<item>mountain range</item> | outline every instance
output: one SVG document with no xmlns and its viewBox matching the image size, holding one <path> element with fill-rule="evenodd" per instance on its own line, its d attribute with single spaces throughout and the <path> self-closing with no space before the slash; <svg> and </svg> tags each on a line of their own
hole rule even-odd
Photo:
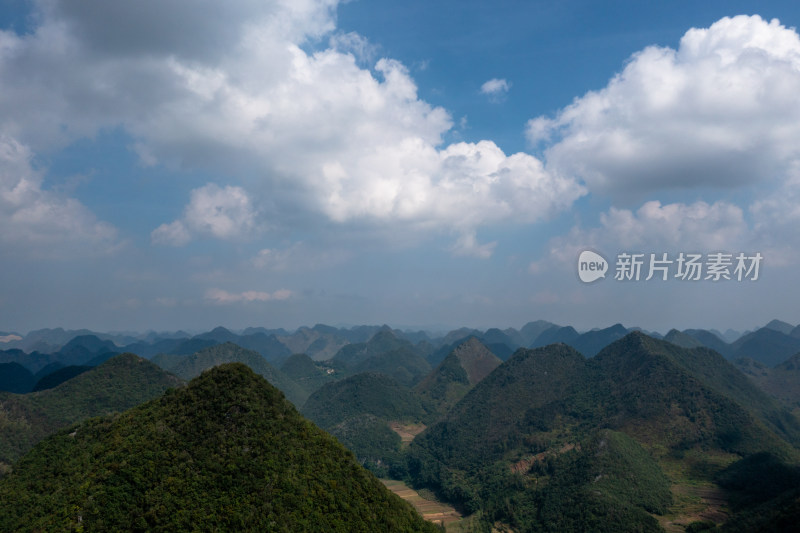
<svg viewBox="0 0 800 533">
<path fill-rule="evenodd" d="M 634 331 L 606 348 L 589 360 L 568 345 L 558 344 L 531 350 L 520 350 L 472 389 L 448 412 L 447 416 L 414 439 L 409 449 L 409 472 L 416 486 L 427 487 L 470 512 L 522 531 L 581 531 L 591 522 L 602 531 L 661 531 L 658 516 L 680 512 L 672 486 L 689 491 L 693 483 L 715 484 L 715 476 L 732 463 L 758 453 L 766 453 L 786 463 L 797 463 L 800 422 L 748 381 L 727 360 L 706 349 L 687 350 Z"/>
<path fill-rule="evenodd" d="M 26 352 L 18 347 L 0 351 L 0 387 L 18 392 L 0 392 L 0 495 L 21 492 L 35 476 L 49 476 L 45 458 L 75 452 L 67 439 L 78 422 L 92 438 L 79 446 L 93 446 L 118 461 L 120 440 L 106 441 L 106 435 L 127 435 L 127 428 L 136 426 L 142 440 L 155 439 L 150 426 L 179 423 L 203 425 L 184 410 L 180 414 L 147 407 L 149 423 L 125 411 L 164 394 L 159 404 L 182 396 L 186 381 L 203 382 L 202 390 L 225 396 L 224 388 L 236 382 L 270 398 L 272 408 L 254 399 L 236 398 L 233 403 L 256 401 L 256 410 L 271 409 L 286 400 L 353 453 L 351 459 L 376 475 L 405 480 L 426 497 L 447 500 L 465 515 L 456 531 L 698 531 L 712 523 L 726 531 L 778 530 L 800 518 L 800 489 L 789 481 L 800 475 L 800 329 L 775 320 L 728 343 L 719 332 L 700 329 L 670 330 L 663 336 L 620 325 L 580 332 L 548 321 L 529 322 L 521 330 L 492 328 L 484 331 L 466 328 L 436 335 L 423 332 L 403 332 L 387 326 L 331 327 L 318 325 L 293 331 L 249 328 L 238 333 L 222 327 L 194 336 L 183 333 L 108 336 L 80 330 L 74 338 L 66 330 L 36 331 L 33 338 L 18 335 L 8 343 L 33 343 L 52 352 Z M 131 509 L 131 502 L 113 499 L 109 486 L 134 495 L 138 488 L 123 484 L 109 485 L 118 470 L 107 470 L 116 463 L 97 463 L 106 477 L 91 487 L 120 510 L 108 524 L 135 527 L 176 525 L 156 510 Z M 165 475 L 160 484 L 184 483 L 187 490 L 223 482 L 206 460 L 201 471 L 192 471 L 199 484 L 179 478 L 164 460 L 138 464 L 156 476 Z M 207 439 L 220 444 L 202 457 L 222 457 L 231 450 L 225 423 L 210 424 Z M 56 506 L 84 506 L 102 528 L 110 518 L 85 502 L 53 497 Z M 227 520 L 218 504 L 237 509 L 238 501 L 219 496 L 209 502 L 218 525 Z M 237 523 L 278 511 L 244 503 L 249 519 L 234 512 Z M 293 499 L 291 505 L 315 507 L 326 498 L 320 492 L 305 503 Z M 48 524 L 51 516 L 27 514 L 31 524 Z M 64 467 L 73 474 L 88 464 L 86 458 Z M 121 351 L 137 345 L 151 360 Z M 303 479 L 292 478 L 288 491 L 303 490 Z M 125 513 L 139 513 L 135 527 L 122 519 Z M 783 481 L 769 485 L 762 478 L 769 471 Z M 194 440 L 189 445 L 180 437 L 169 446 L 203 446 Z M 43 502 L 25 492 L 23 506 Z M 308 451 L 295 441 L 296 453 L 284 457 L 304 456 Z M 18 524 L 0 511 L 0 524 Z M 704 502 L 698 515 L 688 501 Z M 197 409 L 212 409 L 211 404 L 193 403 Z M 105 423 L 86 419 L 105 414 Z M 135 454 L 153 452 L 136 447 Z"/>
</svg>

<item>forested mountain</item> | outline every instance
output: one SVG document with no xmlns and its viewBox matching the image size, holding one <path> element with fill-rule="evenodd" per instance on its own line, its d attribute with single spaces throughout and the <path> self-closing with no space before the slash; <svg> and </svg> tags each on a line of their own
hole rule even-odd
<svg viewBox="0 0 800 533">
<path fill-rule="evenodd" d="M 283 364 L 280 369 L 284 374 L 300 386 L 309 395 L 313 393 L 325 384 L 335 381 L 333 370 L 313 361 L 308 355 L 300 353 L 290 356 Z"/>
<path fill-rule="evenodd" d="M 180 386 L 182 382 L 155 365 L 132 354 L 122 354 L 51 389 L 19 395 L 0 392 L 0 463 L 10 464 L 46 436 L 67 425 L 92 417 L 124 410 L 160 395 L 169 388 Z"/>
<path fill-rule="evenodd" d="M 425 377 L 431 370 L 430 364 L 420 355 L 409 341 L 399 338 L 390 330 L 381 330 L 365 343 L 350 344 L 342 348 L 331 361 L 332 365 L 347 376 L 365 372 L 382 373 L 390 376 L 402 384 L 409 386 L 413 386 Z"/>
<path fill-rule="evenodd" d="M 33 392 L 45 390 L 53 388 L 68 380 L 73 378 L 85 372 L 90 370 L 95 367 L 84 365 L 71 365 L 69 366 L 61 367 L 52 372 L 46 374 L 38 380 L 32 389 Z"/>
<path fill-rule="evenodd" d="M 0 377 L 13 386 L 52 388 L 29 394 L 0 393 L 0 475 L 32 445 L 68 423 L 134 406 L 182 383 L 176 376 L 188 380 L 230 362 L 242 362 L 275 386 L 307 416 L 351 450 L 359 463 L 381 476 L 407 480 L 429 497 L 435 493 L 468 514 L 468 527 L 542 531 L 640 531 L 681 530 L 692 521 L 686 502 L 704 490 L 720 496 L 703 516 L 721 524 L 726 508 L 732 517 L 721 529 L 727 531 L 771 530 L 800 521 L 800 492 L 790 482 L 800 475 L 800 386 L 800 349 L 771 366 L 800 342 L 800 336 L 790 324 L 775 321 L 728 344 L 711 330 L 670 330 L 662 341 L 620 325 L 582 332 L 539 320 L 521 328 L 460 329 L 434 336 L 424 332 L 402 332 L 386 326 L 333 327 L 320 324 L 291 332 L 254 327 L 240 333 L 221 327 L 199 334 L 154 334 L 133 339 L 161 369 L 130 354 L 112 357 L 120 347 L 103 335 L 89 332 L 64 340 L 65 331 L 46 330 L 29 342 L 64 341 L 50 353 L 27 353 L 14 349 L 0 352 L 6 373 Z M 766 487 L 762 480 L 768 471 L 781 481 Z M 725 359 L 741 353 L 759 354 L 759 358 Z M 309 353 L 290 354 L 290 346 L 305 348 Z M 513 350 L 528 343 L 538 348 Z"/>
<path fill-rule="evenodd" d="M 571 326 L 564 327 L 554 326 L 543 331 L 529 346 L 533 348 L 540 347 L 560 342 L 569 345 L 587 357 L 592 357 L 606 346 L 626 335 L 629 331 L 619 323 L 607 328 L 593 330 L 580 334 Z"/>
<path fill-rule="evenodd" d="M 606 531 L 660 531 L 660 526 L 651 514 L 663 514 L 673 503 L 670 485 L 714 481 L 714 475 L 734 460 L 763 451 L 792 462 L 798 459 L 798 451 L 769 427 L 790 439 L 797 436 L 798 421 L 777 406 L 717 353 L 706 349 L 688 350 L 633 332 L 588 360 L 569 346 L 559 345 L 520 351 L 474 387 L 444 418 L 417 437 L 409 447 L 409 470 L 417 486 L 427 487 L 493 522 L 498 520 L 520 530 L 567 531 L 601 530 Z"/>
<path fill-rule="evenodd" d="M 415 389 L 422 399 L 428 402 L 435 410 L 439 416 L 444 415 L 476 384 L 503 362 L 475 337 L 471 338 L 457 346 Z"/>
<path fill-rule="evenodd" d="M 780 331 L 766 327 L 743 336 L 731 345 L 730 355 L 732 359 L 747 357 L 763 363 L 768 366 L 773 367 L 783 362 L 796 353 L 800 352 L 800 338 L 794 337 Z"/>
<path fill-rule="evenodd" d="M 695 339 L 703 345 L 716 351 L 724 356 L 729 358 L 732 353 L 731 345 L 717 335 L 710 331 L 699 329 L 688 329 L 683 331 L 683 333 Z"/>
<path fill-rule="evenodd" d="M 528 322 L 520 329 L 520 333 L 524 346 L 530 346 L 542 332 L 551 328 L 556 325 L 551 322 L 543 320 L 538 320 L 536 321 Z"/>
<path fill-rule="evenodd" d="M 6 363 L 0 363 L 0 392 L 4 391 L 16 393 L 25 393 L 30 391 L 33 387 L 35 383 L 34 375 L 26 368 L 16 362 L 10 362 Z"/>
<path fill-rule="evenodd" d="M 800 407 L 800 352 L 773 368 L 748 358 L 740 358 L 735 361 L 736 366 L 756 384 L 767 393 L 794 408 Z"/>
<path fill-rule="evenodd" d="M 140 530 L 175 531 L 191 530 L 314 531 L 438 531 L 355 462 L 353 456 L 332 438 L 302 418 L 277 389 L 240 363 L 212 368 L 186 386 L 118 415 L 91 420 L 65 430 L 45 440 L 15 466 L 14 472 L 0 481 L 0 531 L 77 530 L 135 531 Z"/>
<path fill-rule="evenodd" d="M 189 356 L 179 357 L 173 357 L 154 359 L 160 364 L 165 365 L 164 369 L 187 381 L 198 376 L 205 370 L 225 363 L 240 362 L 245 364 L 272 384 L 281 390 L 291 402 L 298 406 L 302 405 L 308 395 L 300 386 L 271 365 L 257 352 L 243 348 L 233 343 L 227 342 L 203 349 Z"/>
<path fill-rule="evenodd" d="M 577 330 L 571 326 L 554 326 L 542 332 L 529 346 L 531 348 L 536 348 L 558 343 L 563 343 L 571 346 L 572 344 L 580 335 Z"/>
<path fill-rule="evenodd" d="M 405 460 L 401 453 L 401 437 L 391 428 L 390 423 L 414 423 L 427 422 L 431 415 L 431 410 L 413 391 L 385 374 L 361 373 L 337 382 L 326 384 L 309 397 L 302 410 L 303 414 L 318 425 L 335 436 L 354 453 L 360 462 L 377 474 L 384 476 L 390 475 L 402 476 L 405 470 Z"/>
<path fill-rule="evenodd" d="M 672 329 L 665 335 L 663 340 L 684 348 L 694 348 L 704 346 L 702 342 L 687 333 Z"/>
</svg>

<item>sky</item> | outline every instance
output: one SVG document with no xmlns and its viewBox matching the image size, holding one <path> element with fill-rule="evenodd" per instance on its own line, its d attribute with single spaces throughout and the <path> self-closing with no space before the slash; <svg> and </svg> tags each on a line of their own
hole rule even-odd
<svg viewBox="0 0 800 533">
<path fill-rule="evenodd" d="M 672 328 L 752 329 L 774 318 L 800 324 L 797 273 L 800 261 L 800 6 L 795 2 L 474 1 L 298 0 L 142 0 L 138 2 L 7 0 L 0 5 L 0 332 L 24 332 L 45 327 L 86 328 L 102 331 L 203 330 L 215 327 L 387 324 L 400 328 L 517 327 L 537 318 L 585 329 L 621 323 L 664 333 Z M 579 271 L 581 251 L 597 253 L 605 275 L 586 283 Z M 642 261 L 639 279 L 627 265 Z M 700 271 L 685 271 L 690 258 Z"/>
</svg>

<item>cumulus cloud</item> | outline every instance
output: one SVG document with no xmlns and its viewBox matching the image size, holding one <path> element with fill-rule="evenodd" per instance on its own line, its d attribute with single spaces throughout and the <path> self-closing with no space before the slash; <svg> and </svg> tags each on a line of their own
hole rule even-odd
<svg viewBox="0 0 800 533">
<path fill-rule="evenodd" d="M 527 134 L 532 143 L 544 142 L 548 171 L 583 179 L 591 191 L 616 195 L 640 194 L 667 189 L 705 187 L 728 188 L 782 178 L 800 156 L 800 58 L 800 38 L 794 29 L 784 27 L 776 20 L 766 21 L 757 16 L 725 17 L 706 29 L 691 29 L 682 37 L 678 49 L 651 46 L 633 55 L 624 68 L 604 89 L 586 94 L 551 118 L 541 116 L 528 122 Z"/>
<path fill-rule="evenodd" d="M 258 291 L 246 291 L 238 293 L 233 293 L 217 288 L 212 288 L 207 291 L 205 295 L 206 299 L 218 304 L 228 304 L 246 302 L 263 302 L 277 300 L 284 300 L 289 299 L 292 295 L 292 291 L 285 289 L 281 289 L 271 293 Z"/>
<path fill-rule="evenodd" d="M 192 191 L 190 202 L 186 207 L 181 219 L 160 226 L 151 233 L 153 243 L 180 246 L 189 242 L 193 235 L 206 236 L 222 239 L 238 239 L 251 233 L 257 228 L 257 213 L 247 194 L 241 187 L 229 186 L 222 188 L 212 183 Z"/>
<path fill-rule="evenodd" d="M 511 84 L 505 79 L 492 78 L 481 85 L 481 93 L 487 95 L 495 97 L 506 94 L 510 90 Z"/>
<path fill-rule="evenodd" d="M 469 235 L 477 226 L 502 221 L 526 222 L 541 219 L 568 206 L 585 191 L 571 178 L 550 173 L 534 157 L 524 154 L 507 155 L 489 141 L 442 146 L 442 138 L 453 127 L 449 113 L 420 99 L 406 66 L 384 57 L 367 69 L 361 65 L 375 50 L 358 34 L 335 34 L 335 0 L 287 0 L 226 2 L 224 8 L 212 1 L 138 2 L 135 7 L 95 0 L 82 2 L 38 1 L 40 26 L 26 36 L 0 32 L 0 128 L 38 150 L 53 150 L 106 128 L 121 127 L 134 138 L 133 146 L 145 165 L 162 164 L 230 176 L 258 195 L 252 202 L 269 207 L 261 214 L 275 224 L 298 212 L 319 215 L 333 221 L 385 226 L 390 224 Z M 199 233 L 229 239 L 243 221 L 225 215 L 213 220 L 193 195 L 182 219 L 158 227 L 152 234 L 153 242 L 183 244 Z M 486 86 L 494 94 L 508 89 L 505 79 Z M 201 211 L 197 219 L 191 218 L 195 203 Z"/>
<path fill-rule="evenodd" d="M 496 246 L 496 242 L 492 242 L 484 244 L 479 244 L 473 231 L 462 235 L 451 249 L 451 250 L 455 255 L 473 257 L 485 259 L 490 258 Z"/>
<path fill-rule="evenodd" d="M 701 201 L 690 204 L 675 203 L 664 205 L 657 201 L 645 202 L 636 212 L 625 209 L 612 208 L 600 217 L 603 230 L 623 248 L 650 246 L 658 246 L 670 249 L 705 250 L 720 250 L 739 245 L 748 232 L 748 227 L 744 220 L 743 212 L 740 207 L 726 202 L 718 202 L 710 204 Z"/>
<path fill-rule="evenodd" d="M 80 253 L 112 251 L 120 245 L 116 230 L 112 225 L 98 220 L 86 207 L 76 200 L 43 188 L 41 172 L 36 171 L 31 164 L 32 154 L 29 148 L 8 136 L 0 135 L 0 227 L 0 243 L 21 247 L 36 247 L 44 253 L 68 252 Z"/>
<path fill-rule="evenodd" d="M 764 250 L 765 243 L 759 241 L 745 219 L 743 209 L 733 204 L 721 201 L 710 204 L 700 201 L 691 204 L 675 203 L 663 205 L 656 200 L 645 203 L 636 210 L 612 208 L 601 214 L 599 226 L 591 228 L 573 227 L 568 234 L 553 238 L 549 243 L 547 255 L 541 260 L 530 264 L 529 271 L 535 275 L 555 266 L 574 265 L 581 251 L 591 249 L 610 254 L 621 252 L 657 253 L 707 253 L 721 251 L 732 253 Z"/>
</svg>

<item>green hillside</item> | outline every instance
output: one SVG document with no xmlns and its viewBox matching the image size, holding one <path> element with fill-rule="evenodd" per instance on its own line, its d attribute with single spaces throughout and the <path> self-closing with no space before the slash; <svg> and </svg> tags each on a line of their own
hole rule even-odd
<svg viewBox="0 0 800 533">
<path fill-rule="evenodd" d="M 409 470 L 416 487 L 427 487 L 471 512 L 478 512 L 489 524 L 498 521 L 523 531 L 660 531 L 660 526 L 651 514 L 662 514 L 674 504 L 669 484 L 713 483 L 715 474 L 736 459 L 764 451 L 792 462 L 798 458 L 797 451 L 768 427 L 785 421 L 782 435 L 792 436 L 791 418 L 714 351 L 703 348 L 689 350 L 633 332 L 588 360 L 566 345 L 553 345 L 533 350 L 521 350 L 468 392 L 443 420 L 416 437 L 409 449 Z"/>
<path fill-rule="evenodd" d="M 401 454 L 401 437 L 388 426 L 391 421 L 412 422 L 426 421 L 430 415 L 427 406 L 409 389 L 388 376 L 382 374 L 362 373 L 337 382 L 325 385 L 309 397 L 302 410 L 303 414 L 318 425 L 335 436 L 350 449 L 363 464 L 379 475 L 398 475 L 398 469 L 404 470 L 405 462 Z"/>
<path fill-rule="evenodd" d="M 277 389 L 242 364 L 228 364 L 209 370 L 183 388 L 118 415 L 93 419 L 46 439 L 20 461 L 12 474 L 0 481 L 0 531 L 76 530 L 99 531 L 403 531 L 437 531 L 355 462 L 353 456 L 329 436 L 301 417 Z"/>
<path fill-rule="evenodd" d="M 503 362 L 475 337 L 471 337 L 458 346 L 421 382 L 415 387 L 415 391 L 436 410 L 439 416 L 443 415 L 469 391 L 473 386 L 484 378 L 493 370 Z"/>
<path fill-rule="evenodd" d="M 362 373 L 340 381 L 327 384 L 310 396 L 302 410 L 303 414 L 322 427 L 329 427 L 357 415 L 368 414 L 387 420 L 400 420 L 417 421 L 427 417 L 427 412 L 421 400 L 409 389 L 403 386 L 390 377 L 382 374 L 370 373 Z"/>
<path fill-rule="evenodd" d="M 592 389 L 603 406 L 603 416 L 619 427 L 626 427 L 641 438 L 671 448 L 712 447 L 743 455 L 765 450 L 788 455 L 791 448 L 775 434 L 779 431 L 786 440 L 795 441 L 799 432 L 797 420 L 773 401 L 719 354 L 707 348 L 685 349 L 636 332 L 611 345 L 586 364 L 596 378 Z"/>
<path fill-rule="evenodd" d="M 300 353 L 301 354 L 294 354 L 285 361 L 280 368 L 281 372 L 303 388 L 303 389 L 308 396 L 327 383 L 335 381 L 336 377 L 331 373 L 321 364 L 315 363 L 308 355 Z"/>
<path fill-rule="evenodd" d="M 327 364 L 334 368 L 339 376 L 349 376 L 364 372 L 376 372 L 388 375 L 404 385 L 413 386 L 424 378 L 431 370 L 430 364 L 409 341 L 398 337 L 395 333 L 388 329 L 381 329 L 366 342 L 349 344 L 341 348 Z"/>
<path fill-rule="evenodd" d="M 20 395 L 5 393 L 0 395 L 0 462 L 8 464 L 13 462 L 30 449 L 39 441 L 63 427 L 91 417 L 122 411 L 158 396 L 171 387 L 181 386 L 182 381 L 151 363 L 132 354 L 122 354 L 51 389 Z"/>
<path fill-rule="evenodd" d="M 733 363 L 760 388 L 768 394 L 794 409 L 800 408 L 800 352 L 782 363 L 772 368 L 750 358 L 741 358 Z"/>
<path fill-rule="evenodd" d="M 390 376 L 401 384 L 410 387 L 421 381 L 431 370 L 430 364 L 413 349 L 403 348 L 379 353 L 346 368 L 350 374 L 367 372 L 380 373 Z"/>
<path fill-rule="evenodd" d="M 380 330 L 366 342 L 349 344 L 341 348 L 333 358 L 338 363 L 346 366 L 352 368 L 373 356 L 392 351 L 399 350 L 409 350 L 413 351 L 413 346 L 410 342 L 399 338 L 389 330 Z"/>
</svg>

